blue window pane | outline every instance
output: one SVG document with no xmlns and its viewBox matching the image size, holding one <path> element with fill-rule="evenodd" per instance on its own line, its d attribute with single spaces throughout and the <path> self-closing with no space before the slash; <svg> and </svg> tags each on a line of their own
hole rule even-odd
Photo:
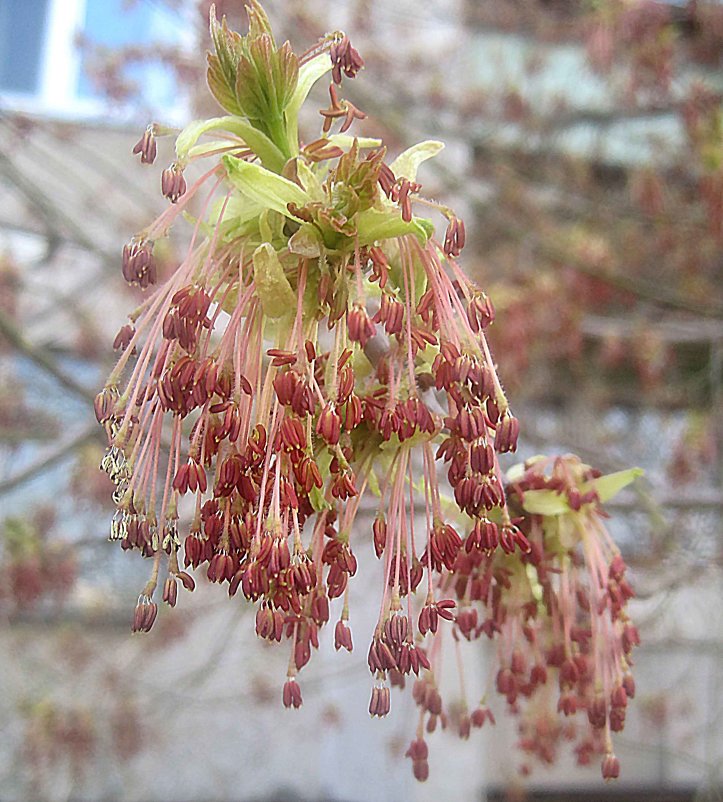
<svg viewBox="0 0 723 802">
<path fill-rule="evenodd" d="M 0 0 L 0 90 L 18 92 L 36 93 L 39 86 L 42 47 L 45 35 L 45 28 L 48 0 Z"/>
<path fill-rule="evenodd" d="M 87 0 L 83 33 L 83 38 L 93 47 L 101 47 L 110 51 L 130 45 L 141 47 L 158 43 L 167 44 L 174 41 L 179 20 L 173 18 L 173 13 L 155 3 L 141 0 L 131 3 L 126 0 Z M 124 74 L 141 88 L 143 100 L 152 105 L 168 105 L 174 96 L 173 78 L 169 69 L 152 61 L 138 64 L 129 64 Z M 91 79 L 83 69 L 79 78 L 78 93 L 84 97 L 98 97 L 98 92 Z"/>
</svg>

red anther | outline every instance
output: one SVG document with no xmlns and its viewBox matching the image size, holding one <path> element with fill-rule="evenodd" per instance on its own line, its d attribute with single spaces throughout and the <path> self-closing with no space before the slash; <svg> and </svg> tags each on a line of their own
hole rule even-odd
<svg viewBox="0 0 723 802">
<path fill-rule="evenodd" d="M 387 197 L 390 197 L 396 182 L 396 178 L 390 167 L 386 163 L 382 163 L 379 172 L 378 181 L 383 191 Z"/>
<path fill-rule="evenodd" d="M 297 355 L 293 352 L 272 348 L 267 351 L 268 356 L 272 357 L 271 365 L 278 367 L 295 364 L 297 360 Z"/>
<path fill-rule="evenodd" d="M 286 708 L 293 708 L 297 709 L 301 706 L 303 701 L 300 688 L 297 681 L 293 678 L 290 677 L 285 683 L 283 687 L 282 697 L 283 703 Z"/>
<path fill-rule="evenodd" d="M 464 224 L 459 218 L 455 217 L 450 220 L 446 231 L 444 245 L 444 253 L 449 257 L 455 258 L 459 256 L 464 246 L 466 238 Z"/>
<path fill-rule="evenodd" d="M 339 370 L 337 382 L 337 396 L 336 403 L 340 406 L 346 403 L 354 388 L 354 373 L 350 365 L 346 365 Z"/>
<path fill-rule="evenodd" d="M 627 705 L 627 694 L 624 687 L 622 685 L 618 685 L 613 690 L 611 694 L 610 700 L 612 707 L 625 708 Z"/>
<path fill-rule="evenodd" d="M 544 685 L 547 681 L 547 670 L 543 664 L 537 663 L 532 668 L 530 674 L 530 681 L 535 685 Z"/>
<path fill-rule="evenodd" d="M 186 493 L 189 488 L 190 472 L 190 464 L 186 464 L 179 467 L 172 484 L 173 488 L 177 490 L 181 495 Z"/>
<path fill-rule="evenodd" d="M 176 575 L 183 585 L 185 589 L 191 592 L 195 589 L 195 581 L 191 575 L 183 571 L 179 571 Z M 198 543 L 197 539 L 195 537 L 194 540 Z"/>
<path fill-rule="evenodd" d="M 633 699 L 635 696 L 635 680 L 631 674 L 627 674 L 623 677 L 622 684 L 626 692 L 626 694 L 629 699 Z"/>
<path fill-rule="evenodd" d="M 495 449 L 498 453 L 515 452 L 520 429 L 519 421 L 507 410 L 497 422 L 495 437 Z"/>
<path fill-rule="evenodd" d="M 356 303 L 347 313 L 347 321 L 348 331 L 350 339 L 359 343 L 363 349 L 369 340 L 375 335 L 376 329 L 365 308 Z"/>
<path fill-rule="evenodd" d="M 460 611 L 457 615 L 456 620 L 457 626 L 461 634 L 468 640 L 472 640 L 478 624 L 478 614 L 476 608 L 470 608 Z"/>
<path fill-rule="evenodd" d="M 427 760 L 418 760 L 413 762 L 413 774 L 416 780 L 420 782 L 424 782 L 428 779 L 429 773 L 429 765 Z"/>
<path fill-rule="evenodd" d="M 499 693 L 506 696 L 512 693 L 516 690 L 517 684 L 515 677 L 509 668 L 503 668 L 498 671 L 496 678 L 496 688 Z"/>
<path fill-rule="evenodd" d="M 154 133 L 154 126 L 149 125 L 138 142 L 133 146 L 132 154 L 140 154 L 141 163 L 146 164 L 152 164 L 155 160 L 157 153 L 157 146 Z"/>
<path fill-rule="evenodd" d="M 186 193 L 187 187 L 186 182 L 181 167 L 175 163 L 163 171 L 161 179 L 161 186 L 163 196 L 169 199 L 172 203 L 176 203 L 178 199 Z"/>
<path fill-rule="evenodd" d="M 378 514 L 373 524 L 373 536 L 375 552 L 377 557 L 381 557 L 386 547 L 387 529 L 386 523 L 384 517 Z"/>
<path fill-rule="evenodd" d="M 343 35 L 341 39 L 332 45 L 329 52 L 332 63 L 332 76 L 335 84 L 341 84 L 342 78 L 342 73 L 347 77 L 354 78 L 364 65 L 364 60 L 356 49 L 352 46 L 348 36 Z"/>
<path fill-rule="evenodd" d="M 424 739 L 419 739 L 413 740 L 404 756 L 409 757 L 414 761 L 425 760 L 428 758 L 428 747 Z"/>
<path fill-rule="evenodd" d="M 326 404 L 322 410 L 317 421 L 316 432 L 330 445 L 336 445 L 339 441 L 341 429 L 341 419 L 332 404 Z"/>
<path fill-rule="evenodd" d="M 152 253 L 153 243 L 140 239 L 135 239 L 123 246 L 122 259 L 122 273 L 125 280 L 130 284 L 140 286 L 143 290 L 150 285 L 155 284 L 157 279 L 157 270 Z"/>
<path fill-rule="evenodd" d="M 381 290 L 385 288 L 388 280 L 388 260 L 381 248 L 375 246 L 369 249 L 369 255 L 372 265 L 370 281 L 378 281 Z"/>
<path fill-rule="evenodd" d="M 621 555 L 619 553 L 613 557 L 609 566 L 608 574 L 610 579 L 619 582 L 623 580 L 627 567 Z"/>
<path fill-rule="evenodd" d="M 274 378 L 273 385 L 277 397 L 282 406 L 291 405 L 294 394 L 298 381 L 298 377 L 296 373 L 292 371 L 288 371 L 280 373 Z"/>
<path fill-rule="evenodd" d="M 607 719 L 607 713 L 605 699 L 601 696 L 597 696 L 588 703 L 587 715 L 590 725 L 595 729 L 604 729 Z"/>
<path fill-rule="evenodd" d="M 352 633 L 345 620 L 342 619 L 337 622 L 335 629 L 335 648 L 338 652 L 339 649 L 343 648 L 350 652 L 353 650 Z"/>
<path fill-rule="evenodd" d="M 428 684 L 425 691 L 424 700 L 424 705 L 428 712 L 434 716 L 440 715 L 442 711 L 442 700 L 439 692 L 433 685 Z"/>
<path fill-rule="evenodd" d="M 627 655 L 631 652 L 634 647 L 640 645 L 640 638 L 638 630 L 635 626 L 629 624 L 624 627 L 622 640 L 623 649 Z"/>
<path fill-rule="evenodd" d="M 491 710 L 486 707 L 478 707 L 471 715 L 471 722 L 474 727 L 481 728 L 487 720 L 493 725 L 496 723 L 495 718 Z"/>
<path fill-rule="evenodd" d="M 135 334 L 135 329 L 133 326 L 126 324 L 118 331 L 113 342 L 113 350 L 125 351 L 129 345 Z"/>
<path fill-rule="evenodd" d="M 163 601 L 172 607 L 175 607 L 177 600 L 177 582 L 175 577 L 168 577 L 164 583 L 163 596 Z"/>
<path fill-rule="evenodd" d="M 483 441 L 477 441 L 470 446 L 470 466 L 472 470 L 481 474 L 488 474 L 494 470 L 494 452 L 491 446 L 487 443 Z"/>
<path fill-rule="evenodd" d="M 142 595 L 139 600 L 134 612 L 132 627 L 132 632 L 149 632 L 152 627 L 157 615 L 158 609 L 157 605 L 147 595 Z"/>
<path fill-rule="evenodd" d="M 470 301 L 467 307 L 467 316 L 470 326 L 475 333 L 485 329 L 494 322 L 495 316 L 495 310 L 489 297 L 485 293 L 481 293 L 474 296 Z"/>
<path fill-rule="evenodd" d="M 246 395 L 251 396 L 253 395 L 253 390 L 251 385 L 247 378 L 243 374 L 239 374 L 239 384 L 241 389 Z"/>
<path fill-rule="evenodd" d="M 565 693 L 560 696 L 558 701 L 557 710 L 558 712 L 562 712 L 565 716 L 572 716 L 577 712 L 578 706 L 577 699 L 573 693 Z"/>
<path fill-rule="evenodd" d="M 369 708 L 370 715 L 377 717 L 384 717 L 390 712 L 390 691 L 388 687 L 375 685 L 372 690 Z"/>
<path fill-rule="evenodd" d="M 601 766 L 602 778 L 607 781 L 611 780 L 618 779 L 620 774 L 620 766 L 619 759 L 611 753 L 607 753 L 604 757 Z"/>
</svg>

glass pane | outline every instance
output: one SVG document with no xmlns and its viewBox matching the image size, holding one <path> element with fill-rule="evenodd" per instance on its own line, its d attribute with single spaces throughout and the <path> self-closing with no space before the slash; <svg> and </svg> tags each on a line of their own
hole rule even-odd
<svg viewBox="0 0 723 802">
<path fill-rule="evenodd" d="M 92 49 L 101 48 L 110 52 L 128 46 L 137 46 L 141 49 L 156 44 L 177 43 L 180 21 L 174 12 L 156 3 L 141 0 L 131 3 L 126 0 L 87 0 L 83 38 Z M 124 70 L 124 76 L 139 87 L 141 98 L 152 105 L 168 105 L 174 96 L 172 72 L 151 59 L 130 65 Z M 92 78 L 83 70 L 79 78 L 78 94 L 83 97 L 98 97 L 100 93 Z"/>
<path fill-rule="evenodd" d="M 41 64 L 41 52 L 44 39 L 48 0 L 0 0 L 0 90 L 16 92 L 34 93 L 38 90 Z"/>
</svg>

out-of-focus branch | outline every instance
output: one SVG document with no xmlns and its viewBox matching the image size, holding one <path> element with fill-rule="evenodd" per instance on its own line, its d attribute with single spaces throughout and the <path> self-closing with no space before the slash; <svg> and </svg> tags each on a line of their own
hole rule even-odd
<svg viewBox="0 0 723 802">
<path fill-rule="evenodd" d="M 723 318 L 723 304 L 715 299 L 705 302 L 683 297 L 663 286 L 644 279 L 608 269 L 604 271 L 579 259 L 574 259 L 568 251 L 548 241 L 538 245 L 538 252 L 546 258 L 564 262 L 566 266 L 578 272 L 592 277 L 607 285 L 632 294 L 643 300 L 651 301 L 662 306 L 708 317 Z M 498 206 L 474 190 L 473 185 L 460 185 L 459 176 L 435 159 L 429 165 L 442 180 L 445 187 L 459 194 L 476 209 L 484 209 L 485 214 L 493 215 L 500 221 L 506 235 L 515 239 L 529 236 L 529 230 L 515 221 L 503 216 Z M 385 102 L 384 108 L 371 92 L 367 92 L 355 85 L 353 95 L 359 102 L 360 107 L 383 119 L 385 126 L 404 141 L 419 138 L 409 132 L 409 118 L 402 115 L 390 115 Z M 395 104 L 393 108 L 402 108 Z"/>
<path fill-rule="evenodd" d="M 0 495 L 10 491 L 37 476 L 89 441 L 96 439 L 103 441 L 104 439 L 102 430 L 96 424 L 87 427 L 73 437 L 60 442 L 50 451 L 37 460 L 0 483 Z"/>
<path fill-rule="evenodd" d="M 55 237 L 69 239 L 89 252 L 99 257 L 109 264 L 116 261 L 115 257 L 98 247 L 97 243 L 85 233 L 79 225 L 60 209 L 58 205 L 46 198 L 42 190 L 23 173 L 6 153 L 0 150 L 0 174 L 4 175 L 23 195 L 39 213 L 47 226 L 47 230 Z"/>
<path fill-rule="evenodd" d="M 63 387 L 84 400 L 89 402 L 93 401 L 95 394 L 72 376 L 63 371 L 46 351 L 31 344 L 25 339 L 18 328 L 6 314 L 0 310 L 0 336 L 4 337 L 16 351 L 29 359 L 44 371 L 55 378 Z"/>
</svg>

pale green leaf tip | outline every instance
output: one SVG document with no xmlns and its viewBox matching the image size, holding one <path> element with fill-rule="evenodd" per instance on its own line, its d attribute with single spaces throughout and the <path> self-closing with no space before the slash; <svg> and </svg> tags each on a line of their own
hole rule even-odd
<svg viewBox="0 0 723 802">
<path fill-rule="evenodd" d="M 438 155 L 445 146 L 443 142 L 435 140 L 426 140 L 410 147 L 398 156 L 391 164 L 390 168 L 397 178 L 403 177 L 416 182 L 416 176 L 419 166 L 425 161 Z"/>
</svg>

